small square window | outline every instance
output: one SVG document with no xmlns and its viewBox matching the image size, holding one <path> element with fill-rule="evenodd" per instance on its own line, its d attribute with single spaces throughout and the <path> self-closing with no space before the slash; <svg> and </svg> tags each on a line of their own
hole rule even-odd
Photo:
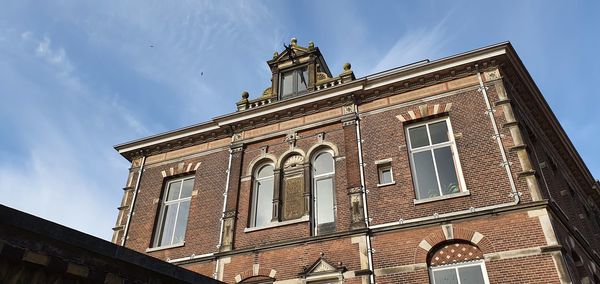
<svg viewBox="0 0 600 284">
<path fill-rule="evenodd" d="M 385 185 L 394 183 L 392 170 L 391 163 L 386 163 L 384 164 L 379 164 L 378 167 L 378 176 L 379 182 L 378 180 L 378 185 Z"/>
</svg>

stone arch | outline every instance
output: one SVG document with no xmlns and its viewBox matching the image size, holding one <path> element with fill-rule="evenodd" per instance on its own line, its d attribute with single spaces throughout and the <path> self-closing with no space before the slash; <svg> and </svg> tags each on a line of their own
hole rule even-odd
<svg viewBox="0 0 600 284">
<path fill-rule="evenodd" d="M 438 244 L 431 249 L 427 255 L 427 265 L 431 267 L 442 265 L 454 264 L 464 262 L 484 259 L 483 253 L 479 247 L 469 241 L 456 239 L 452 240 L 448 240 Z"/>
<path fill-rule="evenodd" d="M 306 160 L 305 158 L 307 157 L 305 153 L 302 149 L 298 148 L 294 148 L 287 151 L 280 155 L 280 157 L 275 164 L 275 168 L 277 169 L 281 169 L 282 166 L 286 159 L 296 154 L 302 156 L 303 159 Z"/>
<path fill-rule="evenodd" d="M 277 161 L 277 160 L 276 156 L 266 153 L 264 153 L 252 159 L 248 166 L 246 173 L 247 176 L 251 176 L 256 168 L 255 167 L 260 165 L 266 162 L 270 162 L 274 164 L 275 165 Z"/>
<path fill-rule="evenodd" d="M 244 271 L 234 277 L 234 283 L 261 283 L 264 281 L 275 281 L 277 272 L 275 269 L 262 268 L 259 264 L 254 264 L 252 268 Z"/>
<path fill-rule="evenodd" d="M 478 232 L 464 227 L 455 227 L 451 224 L 447 225 L 443 225 L 437 228 L 424 238 L 420 242 L 415 250 L 415 263 L 427 263 L 429 254 L 434 250 L 431 249 L 439 248 L 439 246 L 453 241 L 456 242 L 467 242 L 472 244 L 479 248 L 483 254 L 495 252 L 495 250 L 489 238 Z"/>
<path fill-rule="evenodd" d="M 334 158 L 339 156 L 339 152 L 338 147 L 334 144 L 330 142 L 324 141 L 323 141 L 311 146 L 307 152 L 307 153 L 305 161 L 308 162 L 313 158 L 314 154 L 324 149 L 329 149 L 333 151 L 333 154 Z"/>
<path fill-rule="evenodd" d="M 427 104 L 419 105 L 418 107 L 399 114 L 395 117 L 403 123 L 431 116 L 440 115 L 449 112 L 452 106 L 452 103 L 447 103 L 445 104 Z"/>
</svg>

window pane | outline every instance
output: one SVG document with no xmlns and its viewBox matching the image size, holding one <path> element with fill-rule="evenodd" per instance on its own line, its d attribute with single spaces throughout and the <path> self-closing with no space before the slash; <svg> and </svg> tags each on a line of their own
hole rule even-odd
<svg viewBox="0 0 600 284">
<path fill-rule="evenodd" d="M 380 179 L 379 183 L 381 184 L 385 184 L 393 182 L 392 181 L 391 169 L 388 167 L 387 168 L 381 169 L 380 172 Z"/>
<path fill-rule="evenodd" d="M 459 192 L 459 187 L 452 155 L 451 147 L 449 146 L 447 147 L 439 148 L 434 150 L 434 152 L 440 183 L 442 190 L 443 194 L 448 194 L 455 193 Z"/>
<path fill-rule="evenodd" d="M 256 177 L 258 179 L 264 178 L 267 177 L 272 177 L 274 173 L 274 167 L 271 165 L 265 165 L 267 166 L 263 166 L 259 171 Z"/>
<path fill-rule="evenodd" d="M 315 190 L 317 202 L 317 224 L 329 223 L 335 221 L 334 216 L 333 183 L 332 178 L 317 180 L 315 186 Z"/>
<path fill-rule="evenodd" d="M 272 211 L 273 189 L 273 179 L 264 179 L 256 182 L 257 193 L 256 197 L 255 220 L 255 226 L 262 226 L 266 225 L 271 222 L 272 216 Z"/>
<path fill-rule="evenodd" d="M 181 181 L 177 181 L 170 184 L 169 187 L 167 198 L 166 200 L 168 201 L 172 200 L 180 198 L 179 197 L 180 189 L 181 185 Z"/>
<path fill-rule="evenodd" d="M 483 273 L 480 265 L 476 265 L 478 266 L 472 266 L 459 268 L 458 270 L 461 284 L 480 284 L 485 283 L 484 280 Z"/>
<path fill-rule="evenodd" d="M 281 95 L 282 97 L 293 93 L 293 72 L 282 73 L 281 91 Z"/>
<path fill-rule="evenodd" d="M 414 167 L 417 183 L 417 199 L 427 198 L 432 197 L 439 196 L 439 192 L 434 168 L 432 156 L 430 150 L 422 152 L 414 153 L 413 156 Z"/>
<path fill-rule="evenodd" d="M 164 210 L 160 236 L 159 235 L 159 239 L 158 246 L 171 245 L 172 237 L 177 209 L 177 204 L 174 204 L 165 206 Z"/>
<path fill-rule="evenodd" d="M 190 197 L 192 193 L 194 181 L 194 179 L 186 179 L 188 180 L 184 180 L 183 183 L 181 197 L 182 198 Z"/>
<path fill-rule="evenodd" d="M 187 223 L 189 213 L 190 201 L 185 201 L 180 203 L 179 208 L 179 212 L 177 218 L 177 220 L 175 226 L 175 232 L 174 237 L 172 243 L 174 244 L 178 244 L 183 242 L 184 240 Z"/>
<path fill-rule="evenodd" d="M 443 270 L 436 270 L 433 272 L 435 283 L 436 284 L 458 284 L 458 281 L 455 269 L 447 269 Z"/>
<path fill-rule="evenodd" d="M 334 171 L 333 157 L 332 156 L 329 152 L 324 152 L 320 154 L 319 154 L 314 161 L 313 166 L 313 170 L 315 175 L 318 175 L 328 173 L 333 173 Z"/>
<path fill-rule="evenodd" d="M 308 81 L 308 73 L 306 68 L 304 68 L 296 71 L 296 74 L 298 74 L 297 82 L 298 82 L 297 92 L 301 92 L 306 90 L 307 89 Z"/>
<path fill-rule="evenodd" d="M 431 143 L 434 144 L 445 142 L 449 141 L 449 135 L 446 121 L 442 121 L 440 122 L 434 123 L 429 125 L 429 130 L 431 137 Z"/>
<path fill-rule="evenodd" d="M 410 129 L 409 132 L 411 148 L 413 149 L 416 148 L 429 145 L 429 141 L 428 140 L 426 126 L 424 125 L 422 126 Z"/>
</svg>

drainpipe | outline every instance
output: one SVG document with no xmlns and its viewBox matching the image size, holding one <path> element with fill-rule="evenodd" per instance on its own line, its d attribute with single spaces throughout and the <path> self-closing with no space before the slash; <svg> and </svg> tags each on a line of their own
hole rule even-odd
<svg viewBox="0 0 600 284">
<path fill-rule="evenodd" d="M 229 156 L 228 160 L 227 173 L 225 191 L 223 194 L 224 197 L 222 213 L 220 228 L 219 242 L 217 246 L 217 250 L 218 249 L 222 246 L 224 225 L 224 219 L 226 208 L 227 203 L 229 186 L 230 182 L 230 176 L 232 161 L 232 157 L 233 153 L 232 149 L 229 149 Z M 218 277 L 219 264 L 219 260 L 217 257 L 214 278 L 217 279 Z"/>
<path fill-rule="evenodd" d="M 356 125 L 357 145 L 358 151 L 360 179 L 361 183 L 363 203 L 363 208 L 364 218 L 366 229 L 370 227 L 369 215 L 368 214 L 367 190 L 365 184 L 364 170 L 364 166 L 362 150 L 362 139 L 360 129 L 360 119 L 358 115 L 358 111 L 357 109 Z M 371 241 L 370 232 L 367 232 L 366 239 L 368 259 L 368 268 L 371 272 L 370 276 L 369 276 L 371 284 L 375 284 L 373 263 L 372 246 Z"/>
<path fill-rule="evenodd" d="M 510 184 L 511 188 L 511 192 L 509 196 L 514 198 L 515 205 L 520 202 L 520 193 L 517 192 L 510 165 L 501 140 L 501 135 L 499 132 L 498 127 L 494 118 L 493 114 L 494 110 L 491 106 L 487 92 L 487 88 L 484 86 L 481 73 L 478 69 L 477 74 L 480 88 L 480 90 L 486 104 L 487 112 L 486 112 L 489 117 L 493 127 L 494 131 L 494 137 L 498 144 L 502 157 L 502 164 L 506 171 Z M 479 65 L 476 65 L 477 70 Z"/>
<path fill-rule="evenodd" d="M 126 224 L 124 230 L 124 234 L 121 241 L 121 246 L 125 246 L 125 244 L 127 237 L 129 227 L 133 213 L 135 203 L 138 191 L 139 191 L 139 187 L 141 178 L 144 168 L 145 164 L 146 156 L 142 156 L 142 160 L 140 166 L 136 183 L 134 190 L 134 194 L 132 198 L 132 201 L 128 215 Z"/>
</svg>

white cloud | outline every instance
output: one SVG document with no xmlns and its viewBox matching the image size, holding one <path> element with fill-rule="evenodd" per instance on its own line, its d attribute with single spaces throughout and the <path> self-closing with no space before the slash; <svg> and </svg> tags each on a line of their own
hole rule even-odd
<svg viewBox="0 0 600 284">
<path fill-rule="evenodd" d="M 24 40 L 29 40 L 31 37 L 32 33 L 30 31 L 26 31 L 26 32 L 21 33 L 21 39 Z"/>
<path fill-rule="evenodd" d="M 38 38 L 31 31 L 13 35 L 14 39 L 22 41 L 23 45 L 3 47 L 13 56 L 0 57 L 4 64 L 0 64 L 0 93 L 19 92 L 18 96 L 3 97 L 3 103 L 0 107 L 0 129 L 7 123 L 13 126 L 1 145 L 22 150 L 15 159 L 0 160 L 0 203 L 106 239 L 110 239 L 117 212 L 116 208 L 122 195 L 121 187 L 127 174 L 127 162 L 111 149 L 118 128 L 139 136 L 148 134 L 134 113 L 127 110 L 115 96 L 111 97 L 92 87 L 88 81 L 80 77 L 81 72 L 75 72 L 76 67 L 71 64 L 66 50 L 53 42 L 49 36 Z"/>
<path fill-rule="evenodd" d="M 432 27 L 425 27 L 412 30 L 397 40 L 395 44 L 391 47 L 383 58 L 375 66 L 370 73 L 375 73 L 426 59 L 435 58 L 439 56 L 449 41 L 448 33 L 445 28 L 445 23 L 448 16 L 441 20 L 438 24 Z"/>
</svg>

